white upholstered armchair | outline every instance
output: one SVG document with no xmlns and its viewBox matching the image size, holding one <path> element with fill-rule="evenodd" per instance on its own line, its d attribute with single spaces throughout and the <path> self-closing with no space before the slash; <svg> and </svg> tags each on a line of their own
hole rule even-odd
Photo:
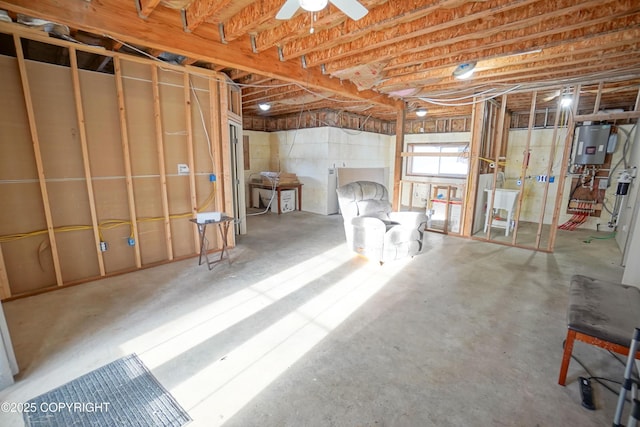
<svg viewBox="0 0 640 427">
<path fill-rule="evenodd" d="M 338 200 L 343 218 L 347 244 L 354 251 L 380 263 L 409 256 L 413 256 L 422 252 L 424 244 L 424 230 L 427 220 L 426 214 L 421 212 L 392 212 L 387 190 L 384 186 L 378 183 L 366 181 L 356 181 L 337 188 Z"/>
</svg>

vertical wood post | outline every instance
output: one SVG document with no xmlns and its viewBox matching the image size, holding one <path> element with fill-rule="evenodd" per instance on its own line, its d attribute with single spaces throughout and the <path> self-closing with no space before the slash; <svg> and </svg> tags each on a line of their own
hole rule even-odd
<svg viewBox="0 0 640 427">
<path fill-rule="evenodd" d="M 166 251 L 168 261 L 173 259 L 172 235 L 171 228 L 169 206 L 168 200 L 167 183 L 164 149 L 163 129 L 161 113 L 159 84 L 158 71 L 158 66 L 154 64 L 151 65 L 152 79 L 153 103 L 154 117 L 156 136 L 156 148 L 158 156 L 158 163 L 161 187 L 161 200 L 164 220 Z"/>
<path fill-rule="evenodd" d="M 50 246 L 57 285 L 62 287 L 63 281 L 52 216 L 50 207 L 47 187 L 40 147 L 35 115 L 25 61 L 20 37 L 14 33 L 14 41 L 24 97 L 29 124 L 31 137 L 41 193 Z"/>
<path fill-rule="evenodd" d="M 560 212 L 567 172 L 568 172 L 568 163 L 571 153 L 571 143 L 573 139 L 575 127 L 575 123 L 574 118 L 577 112 L 580 96 L 581 85 L 579 83 L 576 87 L 574 96 L 572 102 L 572 114 L 569 114 L 568 122 L 566 126 L 567 132 L 565 139 L 565 144 L 563 154 L 561 171 L 559 177 L 553 218 L 551 228 L 553 229 L 553 233 L 551 234 L 548 249 L 552 252 L 554 248 Z"/>
<path fill-rule="evenodd" d="M 75 103 L 79 134 L 82 153 L 84 171 L 86 182 L 89 205 L 94 237 L 96 253 L 99 266 L 100 276 L 106 276 L 103 254 L 100 248 L 100 233 L 94 194 L 90 164 L 85 120 L 77 59 L 76 49 L 70 46 L 69 52 Z"/>
<path fill-rule="evenodd" d="M 400 206 L 400 181 L 402 177 L 402 170 L 403 164 L 402 153 L 404 150 L 405 106 L 402 102 L 401 108 L 397 108 L 396 133 L 395 151 L 394 162 L 393 195 L 392 211 L 398 211 Z"/>
<path fill-rule="evenodd" d="M 121 137 L 124 160 L 125 174 L 129 211 L 131 226 L 136 244 L 134 247 L 135 260 L 137 269 L 141 267 L 140 243 L 138 235 L 137 218 L 133 185 L 132 180 L 132 173 L 128 133 L 127 121 L 122 78 L 121 59 L 116 55 L 113 60 L 114 64 L 115 78 L 119 113 Z"/>
<path fill-rule="evenodd" d="M 187 138 L 187 158 L 189 169 L 189 183 L 191 206 L 191 210 L 194 218 L 198 210 L 195 179 L 195 170 L 193 130 L 193 125 L 191 105 L 192 104 L 191 93 L 190 74 L 184 71 L 183 77 L 185 114 Z M 200 237 L 197 224 L 193 224 L 194 244 L 194 250 L 197 254 L 200 249 Z"/>
</svg>

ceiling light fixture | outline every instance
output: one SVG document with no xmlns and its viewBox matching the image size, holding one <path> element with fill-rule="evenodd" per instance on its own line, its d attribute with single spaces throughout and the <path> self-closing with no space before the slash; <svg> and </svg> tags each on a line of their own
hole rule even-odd
<svg viewBox="0 0 640 427">
<path fill-rule="evenodd" d="M 568 96 L 566 95 L 562 97 L 560 102 L 561 106 L 561 107 L 565 108 L 569 107 L 572 103 L 572 99 L 571 96 Z"/>
<path fill-rule="evenodd" d="M 419 117 L 425 117 L 427 114 L 427 110 L 425 109 L 418 109 L 415 114 Z"/>
<path fill-rule="evenodd" d="M 258 106 L 260 110 L 265 112 L 268 111 L 271 107 L 271 105 L 266 103 L 259 103 Z"/>
<path fill-rule="evenodd" d="M 317 12 L 323 9 L 327 6 L 328 2 L 328 0 L 299 0 L 300 7 L 305 10 L 311 12 Z"/>
<path fill-rule="evenodd" d="M 471 62 L 465 63 L 458 65 L 453 72 L 453 77 L 457 79 L 462 79 L 462 80 L 470 78 L 474 72 L 476 66 L 476 62 Z"/>
</svg>

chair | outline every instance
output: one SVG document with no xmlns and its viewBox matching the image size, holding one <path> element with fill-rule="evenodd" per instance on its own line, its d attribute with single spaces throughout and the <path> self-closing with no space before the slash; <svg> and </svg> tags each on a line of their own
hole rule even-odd
<svg viewBox="0 0 640 427">
<path fill-rule="evenodd" d="M 344 225 L 347 244 L 352 250 L 372 260 L 382 263 L 388 261 L 416 255 L 422 252 L 424 248 L 424 228 L 427 222 L 427 214 L 420 212 L 392 212 L 387 190 L 384 186 L 378 183 L 367 181 L 357 181 L 338 187 L 337 192 L 339 205 L 344 221 Z"/>
<path fill-rule="evenodd" d="M 565 385 L 569 365 L 574 344 L 576 340 L 624 355 L 628 355 L 631 341 L 630 337 L 636 327 L 640 326 L 640 289 L 635 287 L 596 279 L 581 275 L 575 275 L 571 278 L 567 316 L 567 333 L 558 381 L 559 385 Z M 635 356 L 640 359 L 640 352 Z"/>
</svg>

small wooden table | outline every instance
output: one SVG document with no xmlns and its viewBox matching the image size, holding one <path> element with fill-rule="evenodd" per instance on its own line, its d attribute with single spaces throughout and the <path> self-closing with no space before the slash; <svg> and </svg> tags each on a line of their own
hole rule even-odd
<svg viewBox="0 0 640 427">
<path fill-rule="evenodd" d="M 209 270 L 211 270 L 214 265 L 222 261 L 225 257 L 225 251 L 226 253 L 226 258 L 231 265 L 231 260 L 227 248 L 227 239 L 229 227 L 234 220 L 234 218 L 226 215 L 223 215 L 220 220 L 207 220 L 199 223 L 196 219 L 190 219 L 191 222 L 195 223 L 198 227 L 200 238 L 200 249 L 198 265 L 202 265 L 203 255 L 205 259 Z M 208 257 L 208 241 L 206 238 L 206 227 L 210 224 L 217 224 L 222 241 L 222 248 L 220 253 L 220 257 L 216 260 L 210 261 Z"/>
<path fill-rule="evenodd" d="M 275 191 L 277 192 L 278 208 L 278 214 L 282 214 L 280 203 L 282 190 L 296 190 L 297 208 L 298 211 L 301 211 L 302 201 L 302 183 L 296 183 L 292 184 L 279 184 L 275 186 Z M 253 206 L 253 188 L 274 190 L 274 186 L 269 184 L 257 183 L 249 183 L 249 206 Z"/>
</svg>

